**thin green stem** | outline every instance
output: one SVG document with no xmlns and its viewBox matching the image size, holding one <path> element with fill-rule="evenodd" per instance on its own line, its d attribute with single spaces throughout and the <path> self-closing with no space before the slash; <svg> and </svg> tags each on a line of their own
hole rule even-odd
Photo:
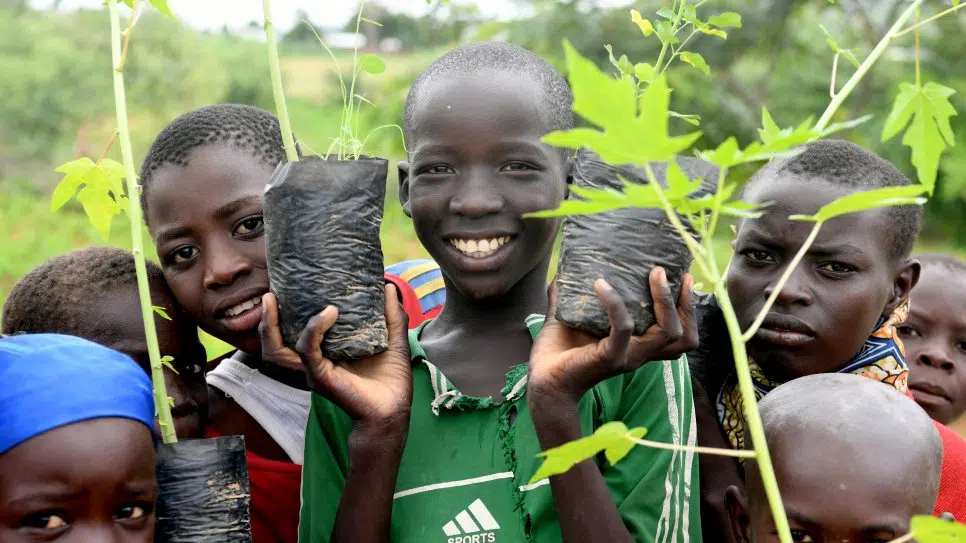
<svg viewBox="0 0 966 543">
<path fill-rule="evenodd" d="M 966 3 L 960 3 L 920 22 L 918 22 L 914 25 L 893 34 L 893 38 L 898 38 L 929 23 L 952 13 L 962 8 L 966 7 Z"/>
<path fill-rule="evenodd" d="M 684 452 L 691 452 L 737 458 L 756 458 L 756 452 L 745 450 L 723 449 L 697 446 L 691 446 L 679 445 L 631 437 L 627 438 L 638 445 L 651 448 Z"/>
<path fill-rule="evenodd" d="M 835 114 L 861 80 L 882 55 L 897 32 L 914 13 L 924 0 L 914 0 L 913 4 L 908 7 L 899 17 L 893 25 L 838 93 L 834 97 L 815 126 L 815 130 L 820 132 L 825 130 L 831 122 Z"/>
<path fill-rule="evenodd" d="M 288 162 L 295 162 L 299 160 L 291 127 L 285 100 L 278 53 L 271 13 L 271 5 L 270 0 L 263 0 L 264 30 L 266 35 L 272 85 L 274 98 L 280 126 L 284 149 Z"/>
<path fill-rule="evenodd" d="M 917 87 L 921 88 L 922 84 L 921 83 L 921 37 L 920 32 L 921 8 L 917 7 L 915 12 L 917 24 L 915 26 L 915 41 L 914 45 L 915 57 L 915 74 Z"/>
<path fill-rule="evenodd" d="M 710 257 L 713 261 L 713 243 L 714 235 L 720 216 L 720 211 L 723 205 L 723 189 L 727 173 L 727 169 L 723 168 L 719 168 L 719 174 L 717 182 L 715 186 L 715 192 L 710 217 L 706 234 L 704 240 L 705 247 Z"/>
<path fill-rule="evenodd" d="M 743 399 L 746 435 L 750 436 L 756 455 L 756 461 L 777 532 L 781 543 L 792 543 L 792 538 L 766 441 L 763 427 L 758 409 L 745 343 L 741 336 L 740 326 L 723 281 L 716 284 L 715 295 L 725 320 L 731 342 L 739 388 Z"/>
<path fill-rule="evenodd" d="M 348 112 L 343 124 L 343 133 L 342 140 L 343 144 L 340 151 L 340 159 L 346 159 L 346 144 L 351 145 L 354 138 L 351 124 L 355 107 L 355 87 L 359 72 L 360 71 L 357 63 L 358 57 L 359 37 L 359 33 L 365 1 L 361 0 L 357 14 L 355 31 L 356 39 L 355 47 L 353 49 L 353 74 L 348 95 Z M 349 159 L 359 158 L 350 156 Z M 358 116 L 357 111 L 354 115 Z M 348 143 L 345 142 L 348 138 Z"/>
<path fill-rule="evenodd" d="M 742 342 L 750 341 L 761 325 L 765 317 L 772 307 L 778 296 L 812 244 L 813 244 L 823 223 L 822 221 L 816 221 L 806 240 L 792 260 L 785 269 L 762 308 L 749 328 L 741 337 Z"/>
<path fill-rule="evenodd" d="M 656 177 L 650 164 L 645 164 L 644 167 L 648 181 L 652 186 L 662 205 L 662 206 L 672 225 L 677 231 L 694 256 L 695 262 L 706 277 L 713 277 L 710 273 L 704 258 L 707 255 L 704 248 L 698 243 L 684 226 L 676 212 L 664 193 L 663 189 L 657 181 Z"/>
<path fill-rule="evenodd" d="M 127 185 L 128 209 L 131 228 L 132 252 L 134 256 L 140 306 L 150 361 L 154 401 L 163 440 L 166 444 L 177 442 L 166 391 L 163 370 L 155 325 L 155 319 L 150 292 L 150 286 L 145 263 L 142 230 L 143 219 L 139 202 L 140 187 L 137 180 L 131 145 L 126 106 L 125 89 L 123 75 L 121 33 L 117 0 L 109 0 L 108 4 L 111 24 L 111 47 L 113 63 L 115 67 L 113 75 L 115 106 L 118 129 L 118 134 Z"/>
</svg>

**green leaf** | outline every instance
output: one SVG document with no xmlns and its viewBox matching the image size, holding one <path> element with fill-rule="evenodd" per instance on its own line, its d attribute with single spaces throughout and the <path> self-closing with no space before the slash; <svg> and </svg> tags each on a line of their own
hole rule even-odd
<svg viewBox="0 0 966 543">
<path fill-rule="evenodd" d="M 790 215 L 791 220 L 818 222 L 823 222 L 839 216 L 878 208 L 902 205 L 922 205 L 927 200 L 921 195 L 927 192 L 927 187 L 919 184 L 914 185 L 886 187 L 877 189 L 852 193 L 837 199 L 823 206 L 813 215 Z"/>
<path fill-rule="evenodd" d="M 674 18 L 674 14 L 672 10 L 666 7 L 662 7 L 655 13 L 659 16 L 666 19 L 671 20 Z"/>
<path fill-rule="evenodd" d="M 150 4 L 163 14 L 174 19 L 174 15 L 168 6 L 167 0 L 150 0 Z"/>
<path fill-rule="evenodd" d="M 657 24 L 655 31 L 662 44 L 670 46 L 678 44 L 679 40 L 674 31 L 674 24 L 670 21 L 662 21 Z"/>
<path fill-rule="evenodd" d="M 565 41 L 564 46 L 569 76 L 573 89 L 574 99 L 572 108 L 574 112 L 597 125 L 602 127 L 623 122 L 627 119 L 633 117 L 635 112 L 635 89 L 632 83 L 626 80 L 613 78 L 600 71 L 593 62 L 580 55 L 569 42 Z"/>
<path fill-rule="evenodd" d="M 170 321 L 172 320 L 168 314 L 165 308 L 161 306 L 152 306 L 152 310 L 163 319 Z"/>
<path fill-rule="evenodd" d="M 701 118 L 700 115 L 694 114 L 683 114 L 673 111 L 669 111 L 668 114 L 671 117 L 677 118 L 683 120 L 688 123 L 694 126 L 700 126 L 700 122 Z"/>
<path fill-rule="evenodd" d="M 763 128 L 758 130 L 759 136 L 762 142 L 766 144 L 773 142 L 781 135 L 781 130 L 774 121 L 767 108 L 763 106 L 762 111 L 762 120 Z"/>
<path fill-rule="evenodd" d="M 646 428 L 637 428 L 629 430 L 623 422 L 613 421 L 604 424 L 591 435 L 548 450 L 537 455 L 545 460 L 530 480 L 530 484 L 534 483 L 548 477 L 565 473 L 578 463 L 591 458 L 603 451 L 608 461 L 612 464 L 622 460 L 636 444 L 628 438 L 642 438 L 646 433 Z"/>
<path fill-rule="evenodd" d="M 912 516 L 910 524 L 910 530 L 914 535 L 916 540 L 920 543 L 943 543 L 966 542 L 966 525 L 952 521 L 935 517 L 923 515 Z"/>
<path fill-rule="evenodd" d="M 87 158 L 82 158 L 59 166 L 55 171 L 66 174 L 56 188 L 52 197 L 51 207 L 53 211 L 60 208 L 76 194 L 77 199 L 82 205 L 91 223 L 106 241 L 109 235 L 110 227 L 113 217 L 121 213 L 126 200 L 123 194 L 123 184 L 124 168 L 114 160 L 104 159 L 97 165 Z"/>
<path fill-rule="evenodd" d="M 645 37 L 649 37 L 656 31 L 651 23 L 651 22 L 641 16 L 641 15 L 635 8 L 630 10 L 632 20 L 640 29 Z"/>
<path fill-rule="evenodd" d="M 940 158 L 946 148 L 955 145 L 955 137 L 950 124 L 950 117 L 958 115 L 948 98 L 955 93 L 954 89 L 932 82 L 920 87 L 909 83 L 902 83 L 890 113 L 883 128 L 882 140 L 886 141 L 892 138 L 908 124 L 902 143 L 911 148 L 912 162 L 916 168 L 920 182 L 927 186 L 930 195 L 933 191 L 939 166 Z"/>
<path fill-rule="evenodd" d="M 846 58 L 857 68 L 861 65 L 851 49 L 842 49 L 832 35 L 823 25 L 819 24 L 819 27 L 825 35 L 827 43 L 833 52 Z"/>
<path fill-rule="evenodd" d="M 638 80 L 647 83 L 651 82 L 656 75 L 656 72 L 654 66 L 647 62 L 643 63 L 634 64 L 634 74 Z"/>
<path fill-rule="evenodd" d="M 710 17 L 707 22 L 711 26 L 721 27 L 742 28 L 742 20 L 740 14 L 733 12 L 726 12 Z"/>
<path fill-rule="evenodd" d="M 371 74 L 380 74 L 384 72 L 386 68 L 386 64 L 383 59 L 373 54 L 365 54 L 359 58 L 359 67 L 361 71 Z"/>
<path fill-rule="evenodd" d="M 177 375 L 180 375 L 173 365 L 174 357 L 165 355 L 167 356 L 162 356 L 160 361 L 163 366 L 171 371 Z"/>
<path fill-rule="evenodd" d="M 133 10 L 135 6 L 134 4 L 134 0 L 120 0 L 122 3 L 126 5 Z M 107 0 L 105 0 L 105 5 L 107 2 Z"/>
<path fill-rule="evenodd" d="M 706 76 L 710 75 L 710 68 L 703 57 L 700 54 L 686 51 L 680 54 L 680 59 L 687 64 L 703 72 Z"/>
<path fill-rule="evenodd" d="M 613 52 L 612 47 L 609 43 L 604 46 L 608 53 L 609 60 L 614 67 L 623 75 L 628 76 L 632 75 L 634 70 L 633 65 L 629 60 L 626 55 L 621 55 L 620 59 L 615 59 Z"/>
<path fill-rule="evenodd" d="M 832 124 L 822 131 L 820 137 L 824 138 L 828 136 L 842 131 L 849 130 L 867 122 L 875 116 L 870 114 L 851 120 Z"/>
</svg>

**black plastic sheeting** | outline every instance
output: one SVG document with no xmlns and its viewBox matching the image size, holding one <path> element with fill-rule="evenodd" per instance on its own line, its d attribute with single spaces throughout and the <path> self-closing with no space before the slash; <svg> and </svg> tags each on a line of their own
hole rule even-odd
<svg viewBox="0 0 966 543">
<path fill-rule="evenodd" d="M 386 160 L 368 158 L 355 161 L 310 159 L 279 165 L 266 189 L 264 213 L 267 239 L 268 270 L 272 289 L 277 296 L 280 309 L 280 326 L 284 342 L 292 348 L 309 320 L 330 304 L 339 308 L 338 320 L 325 336 L 322 348 L 328 358 L 338 361 L 357 360 L 385 351 L 388 345 L 388 334 L 384 316 L 384 273 L 380 234 L 384 205 L 388 164 Z"/>
<path fill-rule="evenodd" d="M 603 277 L 621 295 L 634 321 L 634 335 L 641 335 L 655 322 L 648 278 L 651 269 L 656 266 L 664 267 L 676 301 L 679 294 L 682 276 L 688 271 L 692 260 L 689 251 L 661 208 L 626 208 L 593 215 L 567 217 L 564 222 L 562 244 L 557 278 L 558 296 L 556 318 L 567 325 L 584 331 L 596 337 L 606 337 L 610 331 L 609 319 L 593 288 L 594 281 Z M 575 163 L 574 184 L 579 187 L 621 189 L 619 175 L 629 182 L 647 183 L 644 169 L 627 166 L 615 166 L 604 163 L 592 152 L 580 150 Z M 701 178 L 705 181 L 693 197 L 712 193 L 717 180 L 718 170 L 714 165 L 697 159 L 680 157 L 675 160 L 689 179 Z M 665 185 L 666 163 L 651 163 L 657 181 Z"/>
<path fill-rule="evenodd" d="M 186 440 L 170 444 L 161 444 L 158 449 L 157 476 L 159 491 L 156 510 L 157 522 L 155 532 L 155 543 L 248 543 L 252 541 L 250 522 L 250 485 L 248 477 L 244 438 L 240 436 L 227 436 L 211 439 Z"/>
</svg>

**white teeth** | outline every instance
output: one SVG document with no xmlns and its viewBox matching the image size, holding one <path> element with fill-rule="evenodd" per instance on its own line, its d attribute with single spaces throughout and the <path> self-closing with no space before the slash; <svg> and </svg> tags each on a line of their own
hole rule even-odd
<svg viewBox="0 0 966 543">
<path fill-rule="evenodd" d="M 233 317 L 245 312 L 261 304 L 261 297 L 259 296 L 241 303 L 226 310 L 225 313 L 228 317 Z"/>
<path fill-rule="evenodd" d="M 450 243 L 459 251 L 469 256 L 476 258 L 483 258 L 492 254 L 504 245 L 511 239 L 508 235 L 499 237 L 486 239 L 450 239 Z"/>
</svg>

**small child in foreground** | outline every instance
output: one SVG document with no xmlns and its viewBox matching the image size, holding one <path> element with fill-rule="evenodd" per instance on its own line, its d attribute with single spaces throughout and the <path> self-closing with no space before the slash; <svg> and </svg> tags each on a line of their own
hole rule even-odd
<svg viewBox="0 0 966 543">
<path fill-rule="evenodd" d="M 30 271 L 13 287 L 4 307 L 1 330 L 6 334 L 29 333 L 53 333 L 77 336 L 121 352 L 133 358 L 147 374 L 151 373 L 139 299 L 134 257 L 128 252 L 114 247 L 90 247 L 55 257 Z M 195 326 L 177 305 L 158 266 L 148 261 L 147 268 L 153 305 L 163 308 L 168 318 L 155 314 L 155 324 L 161 356 L 171 356 L 175 371 L 164 370 L 167 395 L 173 400 L 172 414 L 178 439 L 203 437 L 208 415 L 208 391 L 204 376 L 206 356 Z"/>
<path fill-rule="evenodd" d="M 780 491 L 794 540 L 801 543 L 884 543 L 908 534 L 912 515 L 931 515 L 938 491 L 943 449 L 936 429 L 926 414 L 910 399 L 873 380 L 850 374 L 819 374 L 796 379 L 773 390 L 760 402 L 760 412 Z M 727 497 L 734 539 L 739 542 L 758 543 L 777 541 L 775 527 L 756 463 L 750 459 L 745 466 L 746 492 L 731 486 Z M 896 439 L 896 428 L 902 428 L 902 439 Z"/>
<path fill-rule="evenodd" d="M 906 322 L 896 328 L 905 346 L 910 369 L 909 386 L 914 398 L 933 419 L 944 424 L 952 424 L 966 411 L 966 263 L 951 256 L 936 254 L 925 254 L 916 257 L 923 266 L 919 281 L 912 292 L 910 312 Z"/>
<path fill-rule="evenodd" d="M 76 337 L 51 334 L 26 334 L 0 338 L 0 541 L 60 541 L 93 542 L 118 541 L 147 543 L 153 540 L 155 519 L 154 508 L 157 494 L 153 425 L 155 412 L 150 380 L 128 356 Z"/>
</svg>

